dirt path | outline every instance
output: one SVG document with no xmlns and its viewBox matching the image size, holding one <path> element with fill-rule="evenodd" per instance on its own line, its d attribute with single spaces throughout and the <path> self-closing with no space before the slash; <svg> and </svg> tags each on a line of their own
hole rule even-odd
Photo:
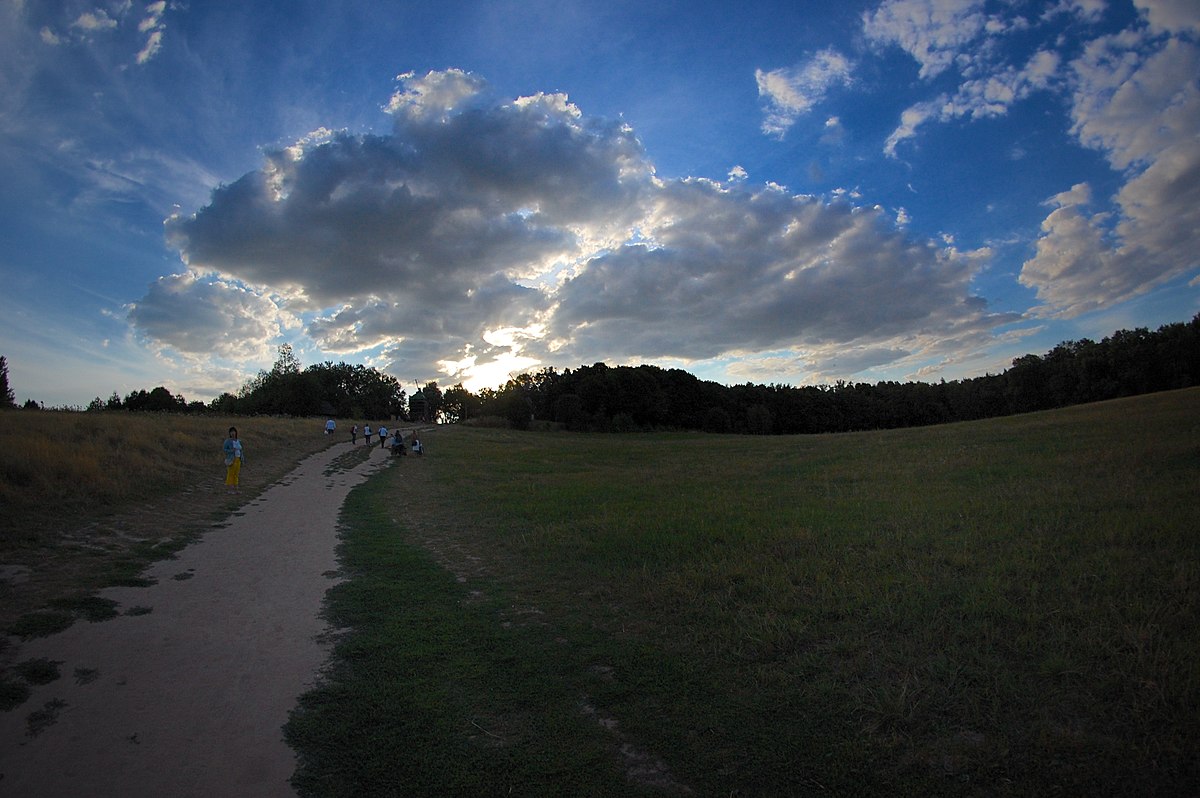
<svg viewBox="0 0 1200 798">
<path fill-rule="evenodd" d="M 376 447 L 366 454 L 338 444 L 304 460 L 292 473 L 171 560 L 156 563 L 145 574 L 158 582 L 148 588 L 109 588 L 100 595 L 120 602 L 121 617 L 99 623 L 78 622 L 64 633 L 22 644 L 18 660 L 47 659 L 59 663 L 61 678 L 35 689 L 29 701 L 12 712 L 0 713 L 0 796 L 292 796 L 289 780 L 295 765 L 294 753 L 284 744 L 281 729 L 298 696 L 311 686 L 329 651 L 317 639 L 328 629 L 319 616 L 325 592 L 336 580 L 336 521 L 347 492 L 388 461 L 386 452 Z"/>
</svg>

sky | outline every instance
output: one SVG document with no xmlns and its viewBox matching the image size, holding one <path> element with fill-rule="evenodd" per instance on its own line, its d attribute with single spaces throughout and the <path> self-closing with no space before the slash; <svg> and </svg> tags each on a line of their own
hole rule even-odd
<svg viewBox="0 0 1200 798">
<path fill-rule="evenodd" d="M 952 380 L 1003 372 L 1016 357 L 1120 330 L 1188 321 L 1200 311 L 1200 4 L 1193 0 L 809 0 L 720 2 L 622 0 L 253 2 L 0 0 L 0 346 L 16 398 L 65 407 L 162 385 L 189 400 L 207 401 L 269 368 L 286 342 L 304 366 L 328 361 L 367 364 L 395 377 L 411 392 L 429 380 L 479 391 L 541 367 L 656 364 L 729 385 Z"/>
</svg>

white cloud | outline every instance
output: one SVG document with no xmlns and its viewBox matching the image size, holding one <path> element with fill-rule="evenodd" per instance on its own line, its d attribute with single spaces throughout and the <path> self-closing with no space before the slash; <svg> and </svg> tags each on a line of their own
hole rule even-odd
<svg viewBox="0 0 1200 798">
<path fill-rule="evenodd" d="M 829 89 L 837 85 L 850 84 L 853 65 L 845 56 L 830 47 L 817 53 L 806 62 L 795 67 L 770 71 L 756 70 L 755 74 L 759 95 L 767 99 L 767 113 L 762 125 L 763 132 L 780 139 L 799 117 L 807 113 L 824 98 Z"/>
<path fill-rule="evenodd" d="M 217 190 L 200 212 L 167 220 L 168 238 L 194 273 L 219 275 L 215 280 L 180 276 L 155 285 L 129 316 L 141 333 L 176 346 L 231 351 L 232 342 L 277 336 L 288 313 L 304 314 L 304 334 L 323 350 L 341 353 L 383 352 L 395 373 L 413 376 L 452 372 L 458 379 L 519 363 L 576 364 L 594 357 L 709 358 L 773 348 L 857 346 L 869 351 L 915 352 L 999 320 L 967 288 L 980 256 L 900 232 L 890 212 L 793 194 L 781 186 L 752 187 L 735 167 L 728 182 L 659 179 L 632 130 L 622 122 L 586 116 L 562 95 L 540 95 L 497 103 L 479 78 L 455 71 L 404 77 L 390 105 L 395 127 L 386 136 L 320 132 L 265 156 L 264 166 Z M 240 306 L 230 286 L 258 286 Z"/>
<path fill-rule="evenodd" d="M 983 12 L 985 3 L 981 0 L 886 0 L 873 12 L 864 12 L 862 19 L 864 32 L 868 39 L 881 44 L 895 44 L 910 54 L 920 65 L 920 77 L 924 79 L 934 78 L 955 63 L 966 46 L 983 34 L 989 21 Z"/>
<path fill-rule="evenodd" d="M 546 305 L 541 289 L 529 285 L 545 273 L 568 264 L 619 229 L 624 237 L 639 213 L 637 197 L 653 176 L 638 142 L 624 124 L 584 117 L 560 95 L 542 95 L 489 106 L 480 101 L 483 81 L 457 71 L 406 78 L 390 105 L 396 128 L 390 136 L 359 136 L 325 131 L 267 155 L 264 167 L 214 192 L 211 203 L 193 216 L 171 218 L 167 235 L 193 269 L 216 272 L 251 285 L 271 286 L 295 310 L 321 310 L 306 331 L 320 346 L 342 353 L 385 345 L 428 357 L 479 339 L 486 329 L 531 324 Z"/>
<path fill-rule="evenodd" d="M 1039 298 L 1047 304 L 1046 312 L 1070 316 L 1125 300 L 1198 267 L 1200 220 L 1200 84 L 1200 49 L 1192 42 L 1171 38 L 1144 56 L 1145 40 L 1128 33 L 1094 41 L 1072 66 L 1075 77 L 1072 130 L 1084 144 L 1103 152 L 1113 167 L 1129 178 L 1113 199 L 1115 211 L 1088 213 L 1090 194 L 1077 187 L 1050 200 L 1056 209 L 1045 219 L 1035 256 L 1024 264 L 1020 282 L 1036 289 Z"/>
<path fill-rule="evenodd" d="M 186 355 L 215 357 L 236 360 L 256 360 L 269 356 L 271 348 L 269 343 L 286 328 L 295 325 L 295 319 L 269 297 L 229 281 L 205 277 L 190 271 L 160 278 L 152 284 L 146 297 L 130 307 L 128 317 L 141 333 Z"/>
<path fill-rule="evenodd" d="M 964 82 L 953 97 L 941 108 L 940 121 L 961 117 L 976 119 L 1002 115 L 1015 103 L 1026 98 L 1035 91 L 1047 88 L 1058 72 L 1060 59 L 1057 53 L 1039 50 L 1022 69 L 1007 68 L 983 78 Z"/>
<path fill-rule="evenodd" d="M 158 2 L 148 3 L 145 9 L 146 17 L 143 18 L 138 27 L 139 32 L 146 33 L 157 29 L 161 23 L 161 20 L 166 8 L 166 4 L 165 0 L 158 0 Z"/>
<path fill-rule="evenodd" d="M 1042 223 L 1042 234 L 1038 241 L 1036 255 L 1024 264 L 1020 278 L 1022 284 L 1036 289 L 1040 300 L 1049 308 L 1066 316 L 1074 316 L 1104 305 L 1104 300 L 1093 292 L 1100 280 L 1096 276 L 1113 272 L 1113 253 L 1105 238 L 1104 223 L 1107 217 L 1103 214 L 1089 215 L 1085 210 L 1091 201 L 1091 189 L 1087 184 L 1078 184 L 1070 190 L 1055 196 L 1047 204 L 1056 207 Z"/>
<path fill-rule="evenodd" d="M 115 29 L 118 23 L 108 15 L 106 11 L 102 9 L 95 10 L 83 13 L 71 23 L 71 27 L 90 33 L 101 32 Z"/>
<path fill-rule="evenodd" d="M 1106 153 L 1114 168 L 1124 170 L 1138 163 L 1148 163 L 1164 150 L 1195 134 L 1197 107 L 1197 76 L 1200 72 L 1200 52 L 1194 44 L 1176 39 L 1169 40 L 1147 58 L 1141 54 L 1143 39 L 1135 34 L 1127 33 L 1093 41 L 1081 57 L 1072 64 L 1075 86 L 1072 110 L 1073 131 L 1083 144 Z"/>
<path fill-rule="evenodd" d="M 137 64 L 142 65 L 151 60 L 161 49 L 165 26 L 162 20 L 166 7 L 166 0 L 160 0 L 147 5 L 145 10 L 146 15 L 141 21 L 138 26 L 139 33 L 146 34 L 147 38 L 144 45 L 134 58 Z"/>
<path fill-rule="evenodd" d="M 1200 6 L 1193 0 L 1134 0 L 1134 5 L 1146 15 L 1152 30 L 1156 32 L 1164 32 L 1181 34 L 1189 32 L 1193 34 L 1200 33 Z"/>
<path fill-rule="evenodd" d="M 887 139 L 884 150 L 887 155 L 895 157 L 897 144 L 915 136 L 919 126 L 931 120 L 945 122 L 958 118 L 978 119 L 1005 115 L 1013 104 L 1027 98 L 1034 92 L 1048 88 L 1056 78 L 1059 70 L 1060 58 L 1056 52 L 1039 51 L 1020 69 L 1009 67 L 993 73 L 986 77 L 963 82 L 954 96 L 944 95 L 933 101 L 916 104 L 903 112 L 900 124 Z"/>
<path fill-rule="evenodd" d="M 1107 0 L 1060 0 L 1057 4 L 1043 13 L 1043 19 L 1049 19 L 1060 14 L 1071 15 L 1088 22 L 1097 22 L 1102 18 L 1107 8 Z"/>
<path fill-rule="evenodd" d="M 918 128 L 932 118 L 940 118 L 940 111 L 946 105 L 947 99 L 944 95 L 936 99 L 916 104 L 902 112 L 900 123 L 896 129 L 891 133 L 885 143 L 884 153 L 891 157 L 896 157 L 896 149 L 899 143 L 915 136 Z"/>
<path fill-rule="evenodd" d="M 142 50 L 138 52 L 135 59 L 139 65 L 147 63 L 160 51 L 163 32 L 162 30 L 154 30 L 148 37 L 145 45 Z"/>
<path fill-rule="evenodd" d="M 985 313 L 981 303 L 967 296 L 966 287 L 975 267 L 970 256 L 901 234 L 884 211 L 786 194 L 769 188 L 755 192 L 723 189 L 706 181 L 690 180 L 665 185 L 654 230 L 655 249 L 633 244 L 596 257 L 561 288 L 550 331 L 583 363 L 599 356 L 713 358 L 735 351 L 753 351 L 826 342 L 887 341 L 917 329 L 942 330 Z"/>
<path fill-rule="evenodd" d="M 59 32 L 47 25 L 41 28 L 39 34 L 42 42 L 55 47 L 68 41 L 75 43 L 92 42 L 96 34 L 106 34 L 130 28 L 130 16 L 133 4 L 130 0 L 112 4 L 105 8 L 97 8 L 81 13 L 68 24 L 65 31 Z M 136 28 L 138 35 L 146 37 L 134 58 L 137 64 L 142 65 L 150 61 L 161 49 L 165 26 L 163 18 L 167 9 L 166 0 L 157 0 L 144 6 L 144 15 L 137 23 Z M 129 43 L 125 36 L 117 36 L 112 40 L 124 44 Z"/>
<path fill-rule="evenodd" d="M 401 74 L 396 77 L 402 88 L 394 93 L 385 109 L 388 113 L 416 118 L 430 118 L 443 121 L 451 111 L 461 110 L 466 102 L 482 93 L 487 85 L 483 79 L 459 69 L 450 69 L 443 71 L 431 71 L 419 78 L 412 72 Z"/>
</svg>

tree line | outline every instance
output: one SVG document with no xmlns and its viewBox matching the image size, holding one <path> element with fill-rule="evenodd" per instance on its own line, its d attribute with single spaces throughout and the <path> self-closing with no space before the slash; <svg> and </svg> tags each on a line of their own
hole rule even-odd
<svg viewBox="0 0 1200 798">
<path fill-rule="evenodd" d="M 484 415 L 499 416 L 518 428 L 536 421 L 556 422 L 571 430 L 619 432 L 664 429 L 751 434 L 795 434 L 895 428 L 981 419 L 1200 385 L 1200 313 L 1188 323 L 1167 324 L 1153 333 L 1145 328 L 1119 331 L 1099 342 L 1086 339 L 1062 343 L 1044 355 L 1024 355 L 1001 374 L 931 384 L 922 382 L 836 383 L 832 385 L 804 386 L 747 384 L 728 386 L 700 379 L 684 371 L 648 365 L 610 367 L 603 363 L 558 372 L 552 368 L 512 377 L 501 389 L 473 395 L 457 386 L 444 392 L 442 411 L 447 421 L 461 421 Z"/>
<path fill-rule="evenodd" d="M 409 397 L 396 379 L 367 366 L 327 362 L 302 368 L 288 344 L 282 345 L 273 368 L 260 371 L 236 393 L 224 392 L 210 403 L 190 402 L 162 387 L 92 400 L 88 411 L 215 412 L 228 415 L 265 414 L 456 423 L 492 419 L 522 430 L 537 422 L 553 423 L 574 431 L 618 432 L 680 430 L 750 434 L 802 434 L 905 427 L 986 418 L 1200 385 L 1200 316 L 1187 323 L 1167 324 L 1152 333 L 1147 329 L 1121 330 L 1097 343 L 1088 339 L 1064 342 L 1044 355 L 1019 356 L 1004 373 L 935 384 L 919 382 L 838 383 L 814 386 L 747 384 L 728 386 L 700 379 L 685 371 L 648 365 L 611 367 L 602 362 L 561 371 L 551 368 L 513 376 L 503 387 L 472 393 L 460 383 L 443 391 L 432 380 Z M 0 406 L 15 407 L 4 358 L 0 355 Z"/>
<path fill-rule="evenodd" d="M 432 381 L 410 398 L 395 378 L 363 365 L 327 362 L 302 368 L 289 344 L 279 347 L 277 360 L 270 370 L 261 370 L 236 392 L 224 392 L 209 403 L 190 401 L 160 385 L 150 390 L 136 389 L 123 397 L 115 390 L 107 400 L 96 397 L 85 407 L 88 412 L 115 411 L 186 413 L 218 413 L 224 415 L 255 415 L 326 416 L 339 418 L 384 419 L 394 418 L 435 419 L 441 393 Z M 17 407 L 8 382 L 7 361 L 0 355 L 0 407 Z M 26 409 L 42 409 L 42 404 L 28 399 L 22 407 Z"/>
</svg>

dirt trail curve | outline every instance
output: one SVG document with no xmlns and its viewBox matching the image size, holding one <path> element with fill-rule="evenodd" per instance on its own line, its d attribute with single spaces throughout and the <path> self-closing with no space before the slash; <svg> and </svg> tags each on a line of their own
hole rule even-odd
<svg viewBox="0 0 1200 798">
<path fill-rule="evenodd" d="M 306 459 L 289 475 L 173 559 L 154 564 L 145 575 L 158 581 L 149 588 L 107 588 L 100 595 L 119 601 L 121 611 L 147 607 L 102 623 L 78 622 L 64 633 L 22 644 L 20 658 L 60 661 L 61 678 L 34 690 L 30 700 L 16 710 L 0 714 L 0 795 L 27 798 L 176 796 L 290 796 L 295 755 L 283 742 L 281 729 L 297 698 L 312 685 L 329 651 L 317 641 L 327 627 L 319 617 L 325 592 L 335 583 L 336 521 L 347 492 L 387 461 L 387 452 L 375 447 L 365 461 L 350 455 L 350 446 L 338 444 Z"/>
</svg>

